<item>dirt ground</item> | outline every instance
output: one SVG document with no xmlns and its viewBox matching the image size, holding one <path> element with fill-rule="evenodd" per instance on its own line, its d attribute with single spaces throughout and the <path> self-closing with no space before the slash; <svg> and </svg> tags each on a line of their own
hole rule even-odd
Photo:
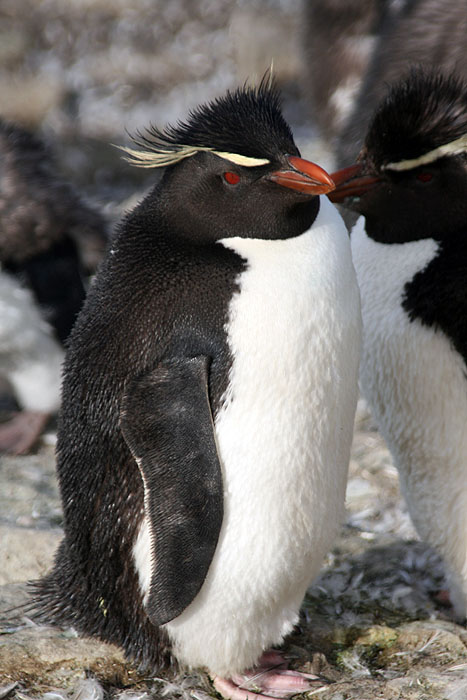
<svg viewBox="0 0 467 700">
<path fill-rule="evenodd" d="M 362 401 L 357 414 L 347 495 L 347 517 L 333 550 L 329 553 L 320 576 L 310 588 L 303 605 L 301 624 L 284 645 L 293 666 L 319 674 L 321 679 L 308 697 L 318 697 L 324 700 L 430 700 L 467 700 L 467 629 L 453 622 L 449 608 L 437 603 L 436 595 L 443 587 L 443 566 L 434 552 L 417 540 L 399 493 L 397 474 L 388 452 Z M 107 697 L 134 700 L 162 697 L 205 700 L 216 695 L 203 671 L 157 679 L 141 676 L 115 647 L 76 637 L 75 631 L 38 627 L 18 610 L 0 616 L 0 698 L 24 700 L 28 698 L 98 700 Z M 25 582 L 47 571 L 61 536 L 61 512 L 54 470 L 53 434 L 49 434 L 35 455 L 0 458 L 0 610 L 19 605 L 27 599 Z"/>
</svg>

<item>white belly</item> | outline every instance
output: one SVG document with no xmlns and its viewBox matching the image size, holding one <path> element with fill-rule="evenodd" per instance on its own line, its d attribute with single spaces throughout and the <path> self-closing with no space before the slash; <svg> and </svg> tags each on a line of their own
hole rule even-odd
<svg viewBox="0 0 467 700">
<path fill-rule="evenodd" d="M 400 472 L 401 484 L 412 518 L 421 538 L 437 548 L 447 563 L 451 580 L 451 597 L 460 617 L 465 616 L 467 597 L 467 367 L 447 337 L 439 330 L 424 326 L 417 320 L 411 322 L 401 305 L 405 285 L 437 255 L 438 243 L 429 239 L 402 244 L 382 245 L 367 237 L 361 218 L 352 232 L 352 251 L 361 291 L 364 338 L 361 369 L 362 390 L 370 404 Z"/>
<path fill-rule="evenodd" d="M 253 665 L 264 648 L 279 641 L 294 625 L 306 588 L 319 569 L 324 555 L 331 545 L 342 516 L 355 404 L 360 340 L 359 298 L 346 230 L 335 209 L 324 199 L 314 227 L 296 239 L 272 241 L 238 238 L 221 241 L 249 261 L 238 281 L 240 290 L 231 301 L 229 322 L 226 329 L 233 358 L 229 388 L 214 423 L 224 479 L 224 518 L 217 550 L 204 585 L 193 603 L 176 619 L 166 625 L 177 655 L 191 666 L 205 665 L 222 676 Z"/>
<path fill-rule="evenodd" d="M 0 371 L 8 380 L 14 389 L 16 397 L 21 407 L 33 411 L 52 412 L 58 410 L 60 401 L 61 367 L 64 356 L 63 348 L 53 336 L 51 327 L 42 319 L 39 309 L 30 291 L 22 286 L 16 278 L 3 270 L 0 265 Z"/>
</svg>

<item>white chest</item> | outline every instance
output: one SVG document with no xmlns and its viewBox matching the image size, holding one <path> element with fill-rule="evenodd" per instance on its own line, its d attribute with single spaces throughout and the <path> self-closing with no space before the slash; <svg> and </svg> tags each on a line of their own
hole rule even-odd
<svg viewBox="0 0 467 700">
<path fill-rule="evenodd" d="M 402 454 L 409 443 L 412 457 L 424 462 L 430 453 L 439 457 L 444 450 L 450 450 L 449 443 L 467 415 L 467 388 L 465 382 L 465 364 L 443 332 L 424 325 L 416 319 L 411 322 L 402 305 L 406 284 L 434 258 L 439 246 L 432 238 L 403 244 L 382 245 L 370 239 L 364 231 L 363 219 L 359 219 L 352 233 L 352 252 L 362 297 L 362 313 L 364 325 L 364 338 L 361 371 L 362 388 L 372 405 L 386 438 L 397 455 Z"/>
<path fill-rule="evenodd" d="M 327 479 L 341 478 L 344 469 L 337 465 L 337 474 L 329 474 L 328 464 L 342 464 L 334 431 L 352 412 L 353 392 L 351 388 L 358 356 L 358 295 L 349 253 L 348 236 L 325 201 L 314 227 L 298 238 L 275 241 L 248 239 L 228 239 L 221 243 L 232 248 L 247 260 L 247 269 L 238 279 L 239 291 L 231 302 L 229 321 L 226 329 L 233 362 L 223 408 L 216 419 L 216 430 L 220 454 L 223 462 L 227 503 L 242 498 L 248 486 L 252 515 L 259 510 L 268 513 L 261 527 L 275 515 L 283 521 L 290 517 L 290 528 L 299 536 L 294 519 L 298 508 L 303 511 L 302 519 L 308 538 L 317 525 L 310 512 L 311 507 L 316 508 L 324 495 L 318 493 Z"/>
<path fill-rule="evenodd" d="M 460 618 L 465 615 L 467 607 L 467 473 L 467 432 L 465 428 L 467 417 L 467 387 L 465 362 L 442 331 L 422 325 L 418 320 L 410 321 L 401 305 L 405 285 L 436 256 L 438 245 L 432 240 L 424 240 L 398 245 L 381 245 L 367 237 L 363 227 L 363 220 L 359 220 L 352 234 L 352 252 L 361 289 L 364 336 L 361 372 L 362 390 L 369 401 L 399 469 L 402 487 L 414 523 L 421 537 L 439 549 L 449 568 L 451 599 Z"/>
</svg>

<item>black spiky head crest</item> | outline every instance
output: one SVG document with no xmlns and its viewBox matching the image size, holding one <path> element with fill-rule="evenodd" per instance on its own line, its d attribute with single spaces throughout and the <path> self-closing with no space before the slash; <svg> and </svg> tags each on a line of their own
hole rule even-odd
<svg viewBox="0 0 467 700">
<path fill-rule="evenodd" d="M 371 161 L 376 169 L 407 170 L 420 164 L 431 162 L 444 155 L 467 152 L 467 84 L 459 77 L 453 74 L 445 75 L 436 70 L 428 71 L 421 68 L 411 69 L 409 75 L 393 86 L 377 110 L 370 124 L 365 141 L 364 156 Z"/>
<path fill-rule="evenodd" d="M 268 71 L 257 87 L 245 85 L 191 111 L 186 121 L 162 129 L 152 126 L 143 134 L 138 134 L 133 140 L 140 150 L 123 148 L 128 155 L 127 160 L 137 166 L 150 168 L 171 165 L 200 151 L 211 151 L 224 154 L 237 154 L 253 160 L 250 165 L 266 163 L 285 153 L 295 155 L 299 154 L 290 129 L 282 114 L 280 94 Z"/>
</svg>

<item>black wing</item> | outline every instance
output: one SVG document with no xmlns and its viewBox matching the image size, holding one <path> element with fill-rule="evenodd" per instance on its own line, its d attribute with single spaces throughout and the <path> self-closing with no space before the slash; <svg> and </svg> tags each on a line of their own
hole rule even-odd
<svg viewBox="0 0 467 700">
<path fill-rule="evenodd" d="M 131 382 L 126 391 L 121 419 L 122 431 L 143 476 L 145 496 L 145 510 L 150 529 L 153 566 L 149 593 L 146 603 L 147 615 L 155 625 L 162 625 L 179 615 L 193 600 L 203 584 L 215 551 L 223 517 L 223 492 L 222 475 L 215 440 L 213 422 L 208 395 L 209 359 L 205 356 L 165 360 L 152 372 Z"/>
</svg>

